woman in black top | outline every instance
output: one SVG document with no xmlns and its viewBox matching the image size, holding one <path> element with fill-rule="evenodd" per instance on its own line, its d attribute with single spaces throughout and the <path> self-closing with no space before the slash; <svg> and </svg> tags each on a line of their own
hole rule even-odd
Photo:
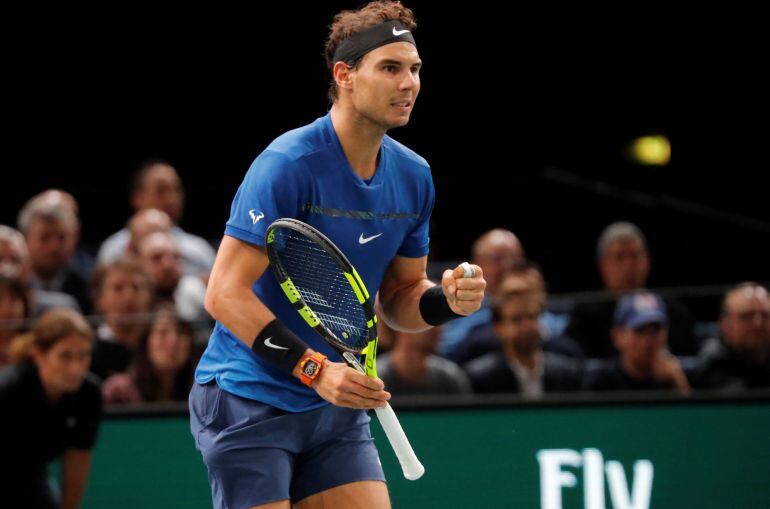
<svg viewBox="0 0 770 509">
<path fill-rule="evenodd" d="M 0 465 L 0 495 L 3 499 L 2 507 L 75 509 L 79 506 L 84 492 L 91 461 L 91 450 L 95 444 L 102 404 L 98 385 L 87 377 L 90 363 L 93 335 L 91 328 L 81 315 L 69 309 L 57 309 L 45 313 L 38 321 L 31 332 L 15 340 L 11 349 L 16 363 L 0 370 L 0 442 L 2 451 Z M 48 463 L 61 457 L 62 472 L 60 496 L 52 490 L 48 474 Z"/>
</svg>

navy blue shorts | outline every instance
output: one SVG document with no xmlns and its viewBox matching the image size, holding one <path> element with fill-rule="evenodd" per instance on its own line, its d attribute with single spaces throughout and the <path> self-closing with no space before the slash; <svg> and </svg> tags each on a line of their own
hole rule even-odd
<svg viewBox="0 0 770 509">
<path fill-rule="evenodd" d="M 189 399 L 192 435 L 207 467 L 214 507 L 218 509 L 247 509 L 257 505 L 288 499 L 295 503 L 311 495 L 340 485 L 367 480 L 386 481 L 369 428 L 369 418 L 365 411 L 327 405 L 305 413 L 289 413 L 266 404 L 237 396 L 222 390 L 213 380 L 205 385 L 193 384 Z"/>
</svg>

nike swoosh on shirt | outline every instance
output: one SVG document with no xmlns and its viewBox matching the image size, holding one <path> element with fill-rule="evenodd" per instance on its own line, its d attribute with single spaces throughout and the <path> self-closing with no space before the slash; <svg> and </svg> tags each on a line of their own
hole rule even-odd
<svg viewBox="0 0 770 509">
<path fill-rule="evenodd" d="M 273 338 L 272 337 L 268 337 L 268 338 L 264 340 L 264 343 L 267 347 L 275 349 L 280 349 L 287 350 L 288 348 L 289 347 L 284 347 L 277 345 L 276 345 L 269 341 Z"/>
<path fill-rule="evenodd" d="M 365 244 L 378 237 L 382 235 L 382 233 L 369 237 L 364 237 L 363 232 L 358 239 L 360 245 L 361 244 Z"/>
<path fill-rule="evenodd" d="M 409 30 L 397 30 L 396 27 L 393 27 L 393 31 L 392 32 L 394 36 L 399 36 L 409 32 Z"/>
</svg>

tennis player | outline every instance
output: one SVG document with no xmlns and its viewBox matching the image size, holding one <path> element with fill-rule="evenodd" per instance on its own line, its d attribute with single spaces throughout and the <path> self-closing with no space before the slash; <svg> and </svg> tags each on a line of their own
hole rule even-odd
<svg viewBox="0 0 770 509">
<path fill-rule="evenodd" d="M 326 60 L 333 77 L 330 113 L 312 123 L 279 136 L 255 159 L 236 194 L 210 279 L 205 305 L 217 322 L 207 348 L 197 368 L 196 381 L 190 395 L 191 430 L 207 467 L 215 508 L 335 508 L 362 507 L 378 509 L 391 507 L 383 473 L 370 432 L 366 410 L 385 405 L 390 397 L 381 380 L 357 373 L 300 318 L 268 270 L 264 233 L 273 220 L 283 217 L 297 218 L 319 229 L 347 255 L 368 288 L 378 289 L 377 315 L 398 330 L 419 331 L 478 310 L 486 284 L 478 266 L 472 278 L 462 278 L 463 268 L 445 271 L 440 286 L 427 280 L 428 227 L 435 196 L 429 166 L 423 158 L 386 135 L 387 130 L 407 124 L 419 92 L 421 62 L 412 32 L 416 27 L 412 12 L 397 2 L 376 1 L 356 11 L 344 11 L 335 16 L 326 46 Z"/>
</svg>

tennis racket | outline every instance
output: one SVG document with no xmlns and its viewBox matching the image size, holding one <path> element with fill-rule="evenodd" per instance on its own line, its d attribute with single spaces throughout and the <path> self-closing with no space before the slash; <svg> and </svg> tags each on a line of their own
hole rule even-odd
<svg viewBox="0 0 770 509">
<path fill-rule="evenodd" d="M 294 307 L 308 324 L 333 347 L 337 350 L 351 367 L 368 376 L 376 377 L 377 321 L 370 295 L 356 270 L 340 250 L 325 236 L 313 227 L 295 219 L 283 218 L 272 222 L 267 231 L 267 252 L 272 270 L 285 294 Z M 375 409 L 377 416 L 402 468 L 405 478 L 415 480 L 421 477 L 425 470 L 415 454 L 391 406 L 387 403 L 385 407 Z M 360 354 L 366 356 L 363 367 L 357 358 Z"/>
</svg>

